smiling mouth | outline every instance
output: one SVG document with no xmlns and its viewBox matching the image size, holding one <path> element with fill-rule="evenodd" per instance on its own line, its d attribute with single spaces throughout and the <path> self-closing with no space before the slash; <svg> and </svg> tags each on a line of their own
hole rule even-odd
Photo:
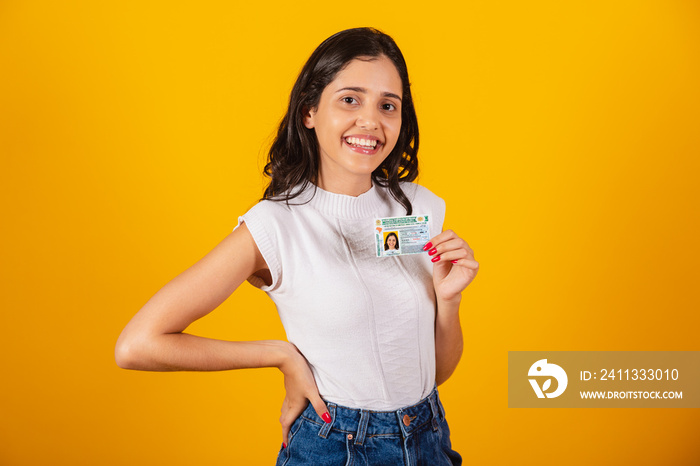
<svg viewBox="0 0 700 466">
<path fill-rule="evenodd" d="M 374 139 L 367 139 L 355 137 L 346 137 L 344 139 L 346 143 L 352 147 L 364 149 L 369 150 L 375 149 L 378 145 L 382 144 L 378 140 Z"/>
</svg>

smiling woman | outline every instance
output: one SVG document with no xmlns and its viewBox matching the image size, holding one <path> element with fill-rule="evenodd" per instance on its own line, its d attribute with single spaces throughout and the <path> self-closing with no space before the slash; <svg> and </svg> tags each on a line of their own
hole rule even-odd
<svg viewBox="0 0 700 466">
<path fill-rule="evenodd" d="M 262 201 L 240 217 L 237 227 L 210 253 L 155 294 L 124 329 L 117 344 L 116 358 L 120 367 L 145 370 L 219 370 L 276 366 L 284 375 L 285 393 L 280 420 L 283 442 L 276 461 L 280 465 L 386 464 L 447 465 L 461 464 L 461 456 L 452 449 L 445 413 L 436 387 L 450 377 L 462 354 L 462 335 L 458 317 L 461 294 L 477 273 L 478 265 L 468 244 L 451 230 L 442 231 L 445 209 L 442 199 L 412 182 L 417 176 L 418 129 L 405 62 L 392 38 L 369 27 L 342 31 L 323 42 L 310 56 L 293 89 L 288 109 L 271 148 L 265 172 L 271 178 Z M 274 300 L 289 341 L 227 342 L 182 333 L 192 322 L 213 310 L 247 279 Z M 376 256 L 375 219 L 411 214 L 414 208 L 431 221 L 426 253 L 382 258 Z M 389 233 L 386 248 L 399 249 L 398 236 Z"/>
<path fill-rule="evenodd" d="M 399 247 L 398 237 L 396 233 L 397 232 L 390 232 L 386 235 L 385 239 L 385 243 L 384 245 L 385 251 L 398 251 Z"/>
<path fill-rule="evenodd" d="M 324 90 L 317 108 L 309 110 L 304 119 L 305 127 L 315 130 L 319 145 L 320 163 L 316 186 L 331 192 L 344 192 L 356 196 L 365 192 L 371 187 L 371 175 L 395 147 L 401 128 L 401 106 L 402 82 L 394 64 L 385 56 L 375 57 L 361 57 L 351 61 Z"/>
<path fill-rule="evenodd" d="M 389 194 L 402 205 L 409 215 L 412 210 L 411 203 L 399 185 L 400 181 L 409 182 L 415 180 L 418 174 L 418 160 L 419 134 L 406 63 L 402 54 L 391 37 L 370 28 L 359 28 L 343 31 L 325 40 L 313 53 L 304 66 L 291 92 L 289 108 L 279 127 L 277 137 L 270 150 L 269 159 L 264 171 L 271 179 L 263 199 L 281 199 L 288 201 L 296 197 L 311 183 L 317 186 L 321 160 L 318 135 L 320 129 L 314 127 L 320 118 L 314 118 L 321 109 L 323 93 L 327 104 L 332 101 L 351 112 L 355 112 L 355 122 L 361 125 L 383 123 L 378 121 L 361 121 L 368 117 L 372 120 L 378 115 L 363 115 L 369 109 L 367 98 L 377 99 L 380 95 L 385 101 L 375 103 L 385 116 L 384 121 L 388 126 L 389 115 L 394 114 L 399 126 L 399 134 L 392 148 L 379 148 L 385 157 L 371 173 L 371 183 L 388 189 Z M 387 140 L 374 135 L 378 130 L 371 131 L 358 127 L 351 132 L 347 127 L 339 129 L 334 144 L 345 144 L 339 138 L 360 136 L 347 142 L 351 146 L 359 146 L 363 135 L 387 146 Z M 361 63 L 370 64 L 371 77 L 359 74 Z M 345 83 L 335 82 L 342 77 L 347 78 Z M 326 92 L 328 85 L 333 85 L 333 91 Z M 381 75 L 379 71 L 387 71 L 388 75 Z M 396 74 L 400 81 L 396 87 Z M 359 82 L 349 78 L 360 78 Z M 365 150 L 371 151 L 367 145 Z"/>
</svg>

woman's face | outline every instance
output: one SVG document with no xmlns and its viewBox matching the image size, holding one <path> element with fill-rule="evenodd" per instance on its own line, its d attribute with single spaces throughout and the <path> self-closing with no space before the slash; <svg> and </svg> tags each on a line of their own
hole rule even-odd
<svg viewBox="0 0 700 466">
<path fill-rule="evenodd" d="M 402 86 L 401 79 L 392 61 L 383 55 L 367 61 L 358 59 L 352 60 L 323 91 L 317 108 L 311 109 L 303 120 L 307 128 L 314 128 L 319 145 L 320 163 L 318 182 L 320 187 L 351 183 L 355 187 L 364 186 L 367 190 L 371 185 L 371 174 L 393 150 L 400 135 Z"/>
<path fill-rule="evenodd" d="M 396 236 L 391 235 L 387 237 L 387 246 L 388 246 L 390 250 L 395 250 L 397 241 L 395 237 Z"/>
</svg>

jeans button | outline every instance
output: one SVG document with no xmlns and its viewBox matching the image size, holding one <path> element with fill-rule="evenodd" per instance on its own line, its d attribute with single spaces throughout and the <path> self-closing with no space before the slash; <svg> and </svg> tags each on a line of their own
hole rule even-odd
<svg viewBox="0 0 700 466">
<path fill-rule="evenodd" d="M 404 414 L 402 421 L 403 419 L 403 424 L 407 427 L 409 426 L 411 421 L 410 417 L 406 414 L 405 416 Z"/>
<path fill-rule="evenodd" d="M 352 434 L 348 434 L 347 437 L 348 440 L 352 440 L 353 439 L 353 435 Z"/>
</svg>

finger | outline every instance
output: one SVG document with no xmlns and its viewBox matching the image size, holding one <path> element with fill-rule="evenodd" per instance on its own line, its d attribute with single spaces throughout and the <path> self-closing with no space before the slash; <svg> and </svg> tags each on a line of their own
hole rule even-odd
<svg viewBox="0 0 700 466">
<path fill-rule="evenodd" d="M 431 256 L 441 255 L 448 252 L 453 251 L 465 251 L 466 253 L 465 257 L 469 256 L 471 253 L 473 257 L 473 252 L 469 246 L 465 241 L 460 238 L 454 238 L 441 243 L 441 244 L 436 245 L 427 252 Z"/>
<path fill-rule="evenodd" d="M 452 230 L 445 230 L 431 239 L 423 248 L 426 252 L 437 246 L 447 241 L 453 240 L 455 239 L 459 240 L 464 241 L 465 246 L 468 247 L 468 244 L 462 239 Z"/>
<path fill-rule="evenodd" d="M 452 238 L 457 235 L 451 230 L 445 230 L 439 234 L 429 240 L 423 248 L 424 251 L 427 251 L 444 241 Z"/>
<path fill-rule="evenodd" d="M 472 269 L 473 270 L 478 270 L 479 268 L 479 264 L 477 261 L 468 259 L 454 259 L 456 260 L 451 260 L 450 262 L 456 265 L 461 266 Z"/>
<path fill-rule="evenodd" d="M 331 418 L 329 412 L 325 403 L 323 399 L 319 395 L 311 396 L 310 401 L 316 412 L 321 419 L 326 423 L 331 423 Z"/>
<path fill-rule="evenodd" d="M 283 424 L 282 430 L 283 442 L 283 446 L 285 449 L 288 443 L 288 437 L 290 429 L 290 426 L 286 426 L 286 428 Z"/>
<path fill-rule="evenodd" d="M 456 265 L 460 260 L 460 265 L 472 268 L 478 267 L 478 263 L 474 257 L 474 251 L 467 246 L 465 247 L 456 247 L 462 244 L 466 245 L 467 244 L 460 239 L 456 240 L 451 240 L 439 246 L 437 252 L 432 255 L 431 261 L 435 263 L 442 263 L 451 262 Z M 430 252 L 433 253 L 432 249 Z"/>
<path fill-rule="evenodd" d="M 282 428 L 283 444 L 285 448 L 288 443 L 288 439 L 290 430 L 293 423 L 296 417 L 292 411 L 287 407 L 286 400 L 282 408 L 282 414 L 279 420 Z"/>
</svg>

